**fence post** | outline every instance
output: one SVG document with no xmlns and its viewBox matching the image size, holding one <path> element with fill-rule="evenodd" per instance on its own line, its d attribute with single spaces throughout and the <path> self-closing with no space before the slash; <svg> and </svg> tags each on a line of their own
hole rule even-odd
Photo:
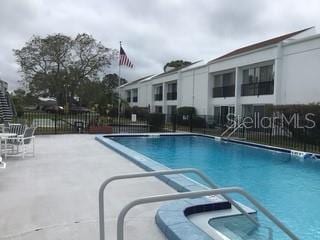
<svg viewBox="0 0 320 240">
<path fill-rule="evenodd" d="M 273 126 L 274 128 L 273 124 L 270 128 L 269 135 L 269 145 L 271 145 L 272 139 Z"/>
<path fill-rule="evenodd" d="M 118 133 L 120 133 L 120 123 L 121 119 L 120 121 L 121 117 L 121 115 L 119 112 L 118 121 L 117 119 L 118 129 Z"/>
<path fill-rule="evenodd" d="M 307 133 L 305 125 L 304 124 L 303 133 L 304 133 L 303 140 L 303 148 L 305 152 L 306 150 L 306 137 Z"/>
<path fill-rule="evenodd" d="M 54 133 L 57 134 L 57 113 L 55 113 L 54 124 L 54 130 L 55 128 Z"/>
<path fill-rule="evenodd" d="M 192 132 L 193 130 L 193 124 L 192 121 L 193 123 L 192 118 L 192 112 L 189 116 L 189 131 Z"/>
<path fill-rule="evenodd" d="M 172 119 L 173 123 L 173 127 L 172 131 L 175 132 L 176 132 L 177 117 L 177 115 L 175 114 L 173 114 Z"/>
</svg>

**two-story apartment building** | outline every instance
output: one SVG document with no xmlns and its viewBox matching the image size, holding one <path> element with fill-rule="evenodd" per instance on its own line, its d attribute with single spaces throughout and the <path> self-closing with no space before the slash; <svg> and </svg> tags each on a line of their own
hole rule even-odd
<svg viewBox="0 0 320 240">
<path fill-rule="evenodd" d="M 187 67 L 173 70 L 156 75 L 145 77 L 127 84 L 120 87 L 122 98 L 130 100 L 130 106 L 149 107 L 151 112 L 173 113 L 177 107 L 186 106 L 191 106 L 196 108 L 198 114 L 224 116 L 233 112 L 240 115 L 247 115 L 253 112 L 263 112 L 266 105 L 306 104 L 320 102 L 320 34 L 315 34 L 315 28 L 308 28 L 237 49 L 220 57 L 214 59 L 206 63 L 202 62 L 197 62 Z"/>
</svg>

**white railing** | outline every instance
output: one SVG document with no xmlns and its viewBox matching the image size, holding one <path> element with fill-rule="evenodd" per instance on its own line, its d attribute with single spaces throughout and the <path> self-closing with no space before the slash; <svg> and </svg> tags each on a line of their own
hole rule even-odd
<svg viewBox="0 0 320 240">
<path fill-rule="evenodd" d="M 255 199 L 241 188 L 237 187 L 223 188 L 219 188 L 203 173 L 200 170 L 192 168 L 184 168 L 186 169 L 167 170 L 137 173 L 120 175 L 109 178 L 102 183 L 99 190 L 99 222 L 100 240 L 105 240 L 104 211 L 104 190 L 109 183 L 116 180 L 149 177 L 153 176 L 158 177 L 168 175 L 187 173 L 193 173 L 197 175 L 211 187 L 211 189 L 207 190 L 189 192 L 160 195 L 147 197 L 134 200 L 125 206 L 120 213 L 117 220 L 117 240 L 123 240 L 124 236 L 124 219 L 128 211 L 135 206 L 148 203 L 159 202 L 187 198 L 192 198 L 220 194 L 251 221 L 260 227 L 260 224 L 251 216 L 236 202 L 226 195 L 230 193 L 238 193 L 246 198 L 259 210 L 276 225 L 291 239 L 298 240 L 299 238 L 279 220 L 269 211 L 265 208 Z"/>
<path fill-rule="evenodd" d="M 121 211 L 118 217 L 117 224 L 117 240 L 124 240 L 124 220 L 126 215 L 130 209 L 138 205 L 165 201 L 181 199 L 186 198 L 192 198 L 220 194 L 237 193 L 243 196 L 248 200 L 264 214 L 268 218 L 276 225 L 291 239 L 295 240 L 299 240 L 299 238 L 281 222 L 272 214 L 250 195 L 241 188 L 237 187 L 231 187 L 227 188 L 224 188 L 207 190 L 190 192 L 160 195 L 142 198 L 133 201 L 126 205 Z"/>
</svg>

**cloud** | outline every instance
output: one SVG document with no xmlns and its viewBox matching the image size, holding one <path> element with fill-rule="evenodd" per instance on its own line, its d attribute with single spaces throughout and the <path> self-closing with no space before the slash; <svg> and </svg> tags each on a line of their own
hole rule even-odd
<svg viewBox="0 0 320 240">
<path fill-rule="evenodd" d="M 18 82 L 21 78 L 11 49 L 21 48 L 25 42 L 35 35 L 45 35 L 59 32 L 73 36 L 80 32 L 85 32 L 90 34 L 107 46 L 113 48 L 119 48 L 119 39 L 123 41 L 125 50 L 135 66 L 134 70 L 124 70 L 123 74 L 129 81 L 144 75 L 161 72 L 163 64 L 174 59 L 183 59 L 193 61 L 201 59 L 208 60 L 239 47 L 271 37 L 311 26 L 320 26 L 318 15 L 320 4 L 319 0 L 311 0 L 306 3 L 298 0 L 268 1 L 244 0 L 240 1 L 228 0 L 166 0 L 139 0 L 135 1 L 125 0 L 120 1 L 116 0 L 103 1 L 99 0 L 67 0 L 55 1 L 33 0 L 2 0 L 0 11 L 0 77 L 9 82 L 10 90 L 19 87 Z M 117 72 L 117 66 L 113 65 L 108 71 Z"/>
</svg>

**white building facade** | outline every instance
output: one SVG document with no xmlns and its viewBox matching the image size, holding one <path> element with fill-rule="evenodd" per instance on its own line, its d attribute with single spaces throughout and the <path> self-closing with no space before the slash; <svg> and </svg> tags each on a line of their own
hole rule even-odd
<svg viewBox="0 0 320 240">
<path fill-rule="evenodd" d="M 270 105 L 306 104 L 320 102 L 320 34 L 315 34 L 315 28 L 309 28 L 238 49 L 206 63 L 198 62 L 182 69 L 172 70 L 158 75 L 150 76 L 131 82 L 120 87 L 121 97 L 128 100 L 130 106 L 136 106 L 149 108 L 151 112 L 158 112 L 170 114 L 180 107 L 189 106 L 194 107 L 199 115 L 214 115 L 225 116 L 229 113 L 235 113 L 239 115 L 246 115 L 256 112 L 264 111 L 265 106 Z"/>
</svg>

